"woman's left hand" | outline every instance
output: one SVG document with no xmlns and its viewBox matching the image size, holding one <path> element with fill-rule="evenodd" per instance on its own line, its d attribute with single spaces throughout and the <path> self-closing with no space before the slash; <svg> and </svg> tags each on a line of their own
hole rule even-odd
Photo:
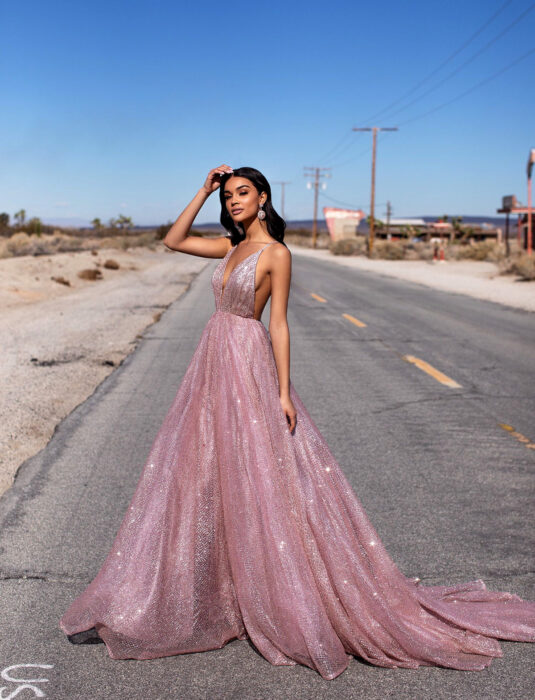
<svg viewBox="0 0 535 700">
<path fill-rule="evenodd" d="M 296 423 L 296 410 L 291 399 L 288 397 L 280 398 L 281 405 L 286 416 L 289 427 L 291 433 L 295 427 Z"/>
</svg>

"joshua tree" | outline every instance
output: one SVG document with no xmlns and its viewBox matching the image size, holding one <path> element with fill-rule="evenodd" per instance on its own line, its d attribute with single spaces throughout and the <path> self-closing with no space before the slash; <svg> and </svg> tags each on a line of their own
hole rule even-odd
<svg viewBox="0 0 535 700">
<path fill-rule="evenodd" d="M 14 214 L 14 218 L 17 223 L 18 226 L 23 226 L 25 222 L 26 216 L 26 210 L 22 209 L 21 210 L 17 212 Z"/>
<path fill-rule="evenodd" d="M 117 224 L 121 230 L 128 230 L 133 227 L 133 222 L 131 217 L 128 217 L 122 214 L 120 214 L 117 220 Z"/>
<path fill-rule="evenodd" d="M 379 219 L 374 217 L 374 224 L 375 228 L 382 228 L 384 225 L 383 221 Z M 371 216 L 368 216 L 366 219 L 367 224 L 370 225 L 371 223 Z"/>
<path fill-rule="evenodd" d="M 131 217 L 128 217 L 122 214 L 118 214 L 120 215 L 116 218 L 110 218 L 109 223 L 110 228 L 114 229 L 118 228 L 122 231 L 126 231 L 133 227 L 133 222 Z"/>
<path fill-rule="evenodd" d="M 462 238 L 463 230 L 462 223 L 463 217 L 459 216 L 457 217 L 452 217 L 451 223 L 452 225 L 452 231 L 450 235 L 450 239 L 452 242 L 457 234 Z"/>
<path fill-rule="evenodd" d="M 101 219 L 97 217 L 98 218 L 94 218 L 91 222 L 92 225 L 95 230 L 99 230 L 102 228 L 102 224 Z"/>
<path fill-rule="evenodd" d="M 0 213 L 0 229 L 4 230 L 5 229 L 9 228 L 10 217 L 8 213 L 2 212 L 4 213 Z"/>
<path fill-rule="evenodd" d="M 30 233 L 34 233 L 38 235 L 42 234 L 41 233 L 41 229 L 42 223 L 40 218 L 38 217 L 33 217 L 33 218 L 29 220 L 27 225 Z"/>
</svg>

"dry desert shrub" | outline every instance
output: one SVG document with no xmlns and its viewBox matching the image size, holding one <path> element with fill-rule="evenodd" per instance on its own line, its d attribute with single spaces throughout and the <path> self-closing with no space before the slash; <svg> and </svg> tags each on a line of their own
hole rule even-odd
<svg viewBox="0 0 535 700">
<path fill-rule="evenodd" d="M 523 279 L 529 281 L 535 280 L 535 253 L 528 257 L 527 253 L 516 253 L 509 258 L 505 258 L 498 263 L 500 274 L 505 275 L 509 274 L 519 276 Z"/>
<path fill-rule="evenodd" d="M 66 286 L 71 286 L 71 285 L 70 281 L 66 279 L 62 276 L 52 276 L 51 279 L 52 280 L 60 284 L 62 284 Z"/>
<path fill-rule="evenodd" d="M 401 241 L 377 240 L 372 250 L 371 258 L 390 260 L 401 260 L 405 259 L 405 253 L 407 245 L 407 242 Z"/>
<path fill-rule="evenodd" d="M 146 231 L 142 233 L 113 236 L 98 238 L 83 236 L 79 231 L 68 233 L 56 230 L 52 233 L 30 234 L 23 231 L 16 232 L 8 238 L 0 238 L 0 258 L 4 258 L 33 255 L 51 255 L 64 252 L 75 252 L 83 250 L 91 251 L 91 255 L 97 255 L 99 249 L 107 248 L 121 250 L 125 250 L 129 248 L 146 247 L 154 249 L 156 239 L 154 231 Z"/>
<path fill-rule="evenodd" d="M 292 245 L 295 245 L 307 248 L 312 248 L 312 232 L 307 229 L 287 229 L 284 238 L 285 243 Z M 330 245 L 331 241 L 329 234 L 323 231 L 317 233 L 316 248 L 319 249 L 328 249 Z"/>
<path fill-rule="evenodd" d="M 432 261 L 434 254 L 434 246 L 430 242 L 420 241 L 407 243 L 405 247 L 405 260 L 419 260 Z"/>
<path fill-rule="evenodd" d="M 120 268 L 120 267 L 119 263 L 112 259 L 108 259 L 103 263 L 104 268 L 109 269 L 116 270 Z"/>
<path fill-rule="evenodd" d="M 56 252 L 74 252 L 79 251 L 84 249 L 84 244 L 83 240 L 69 236 L 60 235 L 59 238 L 59 243 L 58 241 Z"/>
<path fill-rule="evenodd" d="M 0 249 L 0 257 L 10 257 L 48 255 L 61 252 L 77 251 L 83 249 L 83 241 L 79 239 L 70 237 L 57 232 L 50 234 L 31 234 L 21 231 L 14 234 L 5 241 Z"/>
<path fill-rule="evenodd" d="M 334 255 L 343 255 L 347 256 L 356 255 L 363 255 L 366 251 L 366 242 L 364 238 L 351 238 L 347 239 L 341 239 L 336 241 L 332 241 L 329 246 L 329 251 Z"/>
<path fill-rule="evenodd" d="M 505 255 L 505 249 L 503 244 L 488 240 L 490 241 L 486 241 L 472 242 L 468 244 L 452 244 L 447 247 L 447 257 L 456 260 L 469 260 L 497 262 L 503 259 Z"/>
<path fill-rule="evenodd" d="M 116 236 L 118 237 L 106 237 L 99 240 L 99 244 L 98 248 L 105 249 L 103 248 L 114 249 L 122 249 L 121 241 L 123 237 Z"/>
<path fill-rule="evenodd" d="M 122 236 L 105 237 L 98 240 L 98 247 L 102 249 L 106 248 L 122 250 L 127 250 L 128 248 L 143 247 L 143 246 L 150 247 L 154 245 L 156 240 L 154 231 L 150 231 L 135 235 L 131 234 Z"/>
<path fill-rule="evenodd" d="M 371 257 L 374 259 L 395 260 L 431 260 L 433 257 L 433 245 L 429 243 L 421 241 L 412 242 L 405 240 L 387 240 L 375 239 Z M 335 255 L 367 255 L 367 242 L 365 237 L 345 239 L 331 243 L 329 250 Z"/>
<path fill-rule="evenodd" d="M 130 247 L 147 246 L 155 245 L 156 237 L 154 231 L 150 231 L 134 236 L 129 236 L 127 240 L 128 240 Z M 190 233 L 191 236 L 191 230 Z"/>
<path fill-rule="evenodd" d="M 527 254 L 522 254 L 524 255 L 519 256 L 515 263 L 515 272 L 525 280 L 535 280 L 535 255 L 528 256 Z"/>
<path fill-rule="evenodd" d="M 82 279 L 93 281 L 100 279 L 102 279 L 102 272 L 98 269 L 83 269 L 77 273 L 78 277 Z"/>
</svg>

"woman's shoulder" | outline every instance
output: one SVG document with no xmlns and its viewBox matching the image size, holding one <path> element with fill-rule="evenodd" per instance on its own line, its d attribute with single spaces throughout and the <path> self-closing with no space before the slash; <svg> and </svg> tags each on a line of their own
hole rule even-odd
<svg viewBox="0 0 535 700">
<path fill-rule="evenodd" d="M 273 264 L 278 265 L 286 263 L 286 264 L 291 261 L 292 257 L 291 253 L 286 244 L 279 241 L 275 241 L 272 245 L 268 246 L 271 250 L 269 256 Z"/>
<path fill-rule="evenodd" d="M 291 257 L 291 253 L 286 243 L 279 241 L 275 241 L 272 247 L 272 250 L 277 254 L 283 256 L 285 255 Z"/>
</svg>

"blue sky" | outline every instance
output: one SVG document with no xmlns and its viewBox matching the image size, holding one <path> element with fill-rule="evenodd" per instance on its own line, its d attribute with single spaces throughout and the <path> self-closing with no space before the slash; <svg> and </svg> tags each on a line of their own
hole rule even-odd
<svg viewBox="0 0 535 700">
<path fill-rule="evenodd" d="M 258 167 L 270 181 L 292 181 L 286 188 L 286 219 L 311 218 L 314 197 L 303 174 L 303 166 L 331 166 L 331 176 L 320 198 L 321 205 L 369 207 L 371 134 L 351 132 L 353 126 L 399 126 L 399 131 L 378 136 L 376 216 L 381 216 L 389 199 L 395 216 L 426 214 L 493 215 L 505 193 L 526 199 L 525 166 L 529 149 L 535 146 L 535 52 L 478 88 L 470 90 L 535 48 L 535 2 L 509 0 L 342 2 L 338 0 L 257 3 L 244 1 L 190 3 L 165 1 L 39 2 L 22 0 L 4 4 L 1 11 L 0 210 L 12 214 L 20 208 L 44 219 L 111 217 L 124 212 L 140 225 L 174 220 L 202 185 L 209 169 L 223 163 Z M 218 197 L 212 194 L 197 218 L 198 223 L 219 220 Z M 383 112 L 438 68 L 415 92 Z M 274 204 L 279 208 L 281 187 L 273 185 Z M 496 12 L 497 16 L 473 38 Z"/>
</svg>

